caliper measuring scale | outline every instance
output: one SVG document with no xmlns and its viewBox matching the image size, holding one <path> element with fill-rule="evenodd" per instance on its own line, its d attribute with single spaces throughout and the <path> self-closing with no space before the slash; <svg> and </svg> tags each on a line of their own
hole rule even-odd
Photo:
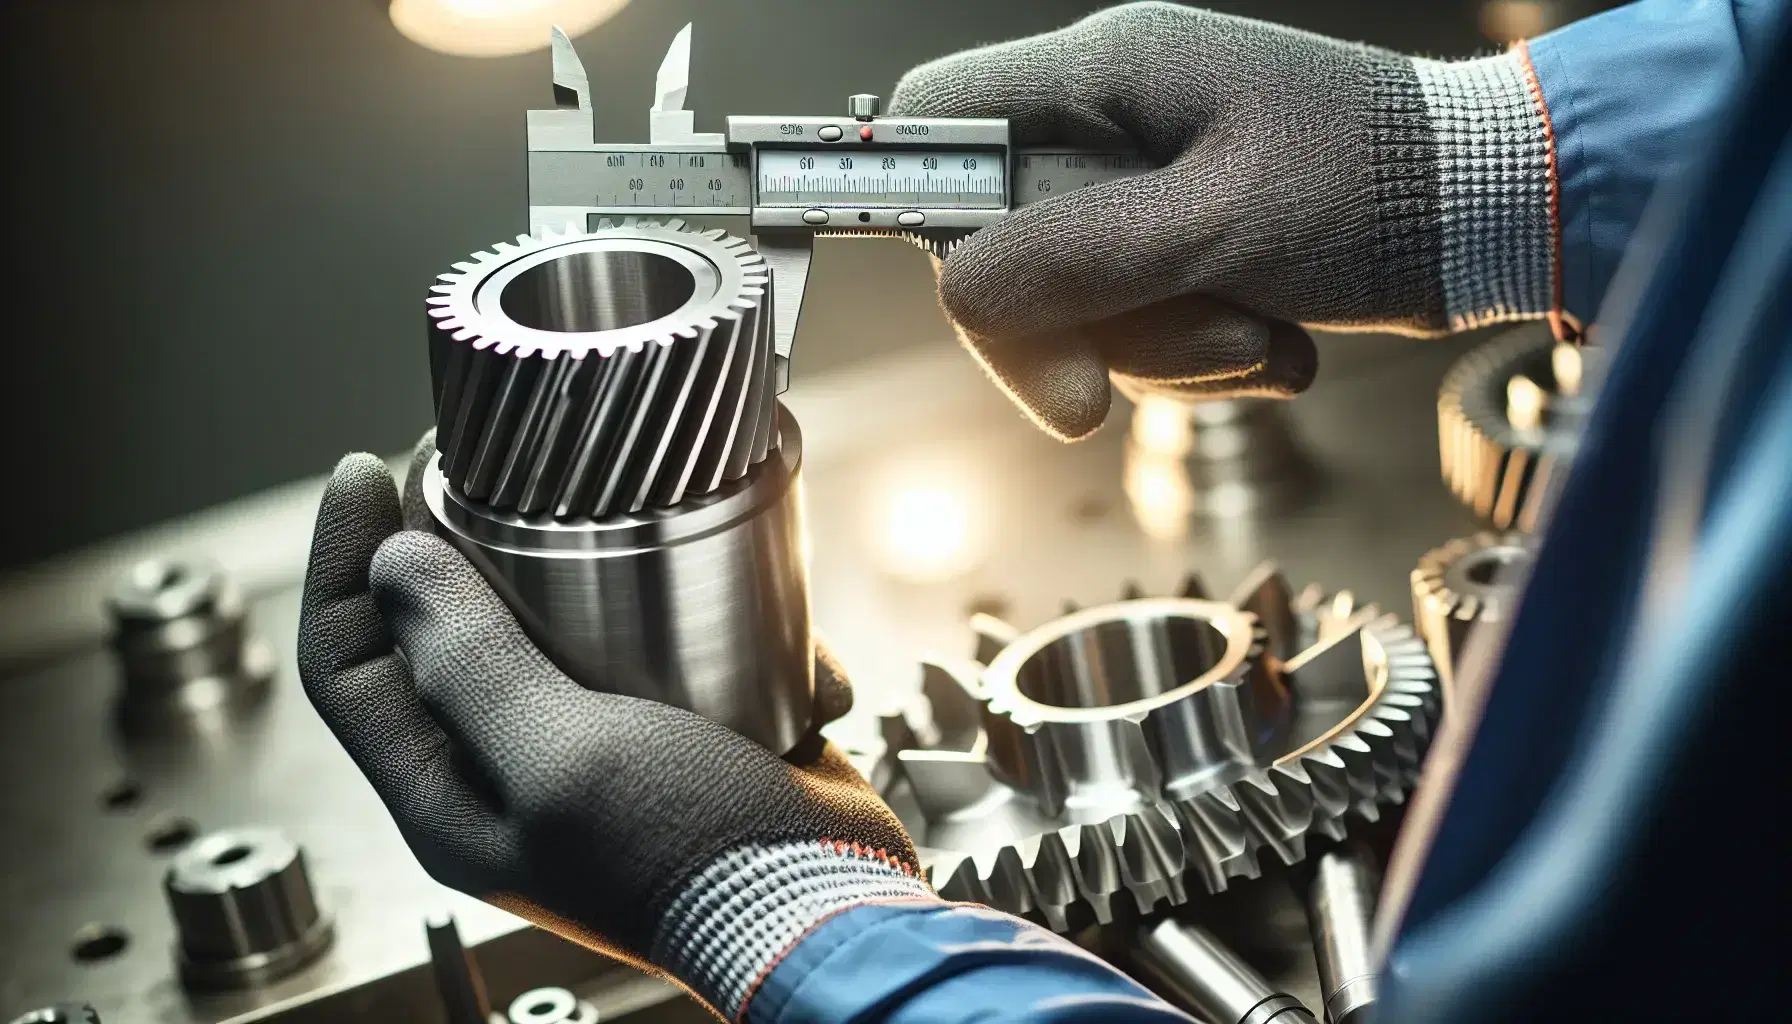
<svg viewBox="0 0 1792 1024">
<path fill-rule="evenodd" d="M 601 142 L 587 75 L 569 39 L 556 28 L 551 39 L 555 109 L 528 111 L 530 230 L 585 230 L 608 218 L 654 215 L 744 219 L 728 230 L 750 235 L 773 275 L 778 389 L 784 387 L 816 234 L 900 236 L 942 258 L 972 232 L 1000 220 L 1016 207 L 1147 170 L 1153 165 L 1135 153 L 1015 146 L 1004 118 L 917 118 L 880 116 L 878 96 L 850 96 L 844 116 L 728 116 L 722 133 L 695 133 L 687 101 L 692 26 L 686 25 L 675 37 L 657 73 L 648 144 Z"/>
</svg>

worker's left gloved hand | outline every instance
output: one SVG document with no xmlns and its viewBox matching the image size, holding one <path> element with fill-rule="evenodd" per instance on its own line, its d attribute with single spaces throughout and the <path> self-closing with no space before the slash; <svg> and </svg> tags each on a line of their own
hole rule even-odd
<svg viewBox="0 0 1792 1024">
<path fill-rule="evenodd" d="M 670 973 L 727 1016 L 735 1016 L 761 973 L 814 923 L 841 908 L 876 899 L 933 897 L 918 875 L 914 849 L 896 818 L 837 750 L 814 734 L 785 760 L 707 719 L 669 705 L 583 689 L 561 673 L 523 633 L 509 610 L 460 552 L 430 533 L 404 528 L 427 514 L 412 487 L 403 504 L 383 461 L 353 454 L 339 463 L 322 499 L 305 589 L 298 652 L 301 677 L 313 704 L 379 793 L 423 867 L 436 879 L 601 951 Z M 851 703 L 848 690 L 829 660 L 818 663 L 818 704 L 838 715 Z M 411 467 L 414 482 L 435 451 L 427 437 Z"/>
</svg>

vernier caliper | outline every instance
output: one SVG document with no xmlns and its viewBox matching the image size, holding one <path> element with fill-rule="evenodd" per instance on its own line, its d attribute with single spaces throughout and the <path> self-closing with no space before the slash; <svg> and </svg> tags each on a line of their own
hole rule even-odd
<svg viewBox="0 0 1792 1024">
<path fill-rule="evenodd" d="M 1086 185 L 1134 174 L 1151 166 L 1132 153 L 1013 147 L 1006 118 L 880 118 L 878 96 L 852 95 L 846 116 L 728 116 L 726 133 L 696 133 L 686 104 L 692 28 L 687 24 L 676 36 L 657 73 L 648 144 L 619 144 L 600 141 L 588 77 L 568 37 L 556 27 L 551 38 L 553 90 L 558 109 L 528 111 L 530 230 L 590 229 L 604 218 L 639 215 L 746 217 L 756 247 L 772 269 L 779 389 L 785 383 L 816 234 L 901 235 L 941 257 L 971 232 L 1002 219 L 1013 207 Z"/>
</svg>

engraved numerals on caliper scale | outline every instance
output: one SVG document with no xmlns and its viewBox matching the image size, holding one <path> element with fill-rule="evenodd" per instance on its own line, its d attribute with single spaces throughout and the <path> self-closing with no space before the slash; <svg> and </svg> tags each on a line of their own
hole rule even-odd
<svg viewBox="0 0 1792 1024">
<path fill-rule="evenodd" d="M 696 133 L 686 103 L 692 27 L 680 30 L 658 70 L 647 144 L 600 142 L 586 74 L 568 38 L 556 28 L 552 36 L 553 87 L 558 109 L 528 112 L 530 230 L 589 229 L 604 219 L 638 215 L 740 217 L 773 274 L 775 340 L 783 389 L 816 234 L 876 234 L 900 236 L 943 258 L 963 238 L 1025 204 L 1143 171 L 1150 166 L 1135 154 L 1013 146 L 1005 118 L 881 118 L 876 96 L 852 96 L 843 116 L 729 116 L 726 133 Z"/>
</svg>

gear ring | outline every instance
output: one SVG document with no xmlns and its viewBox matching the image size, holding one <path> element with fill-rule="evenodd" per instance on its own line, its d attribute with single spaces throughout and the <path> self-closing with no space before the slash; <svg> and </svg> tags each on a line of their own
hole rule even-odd
<svg viewBox="0 0 1792 1024">
<path fill-rule="evenodd" d="M 1532 555 L 1522 534 L 1481 532 L 1469 537 L 1456 539 L 1425 554 L 1410 575 L 1414 598 L 1415 622 L 1430 651 L 1444 685 L 1446 701 L 1453 696 L 1455 672 L 1469 633 L 1477 623 L 1503 621 L 1518 590 L 1510 571 L 1512 567 L 1528 568 Z"/>
<path fill-rule="evenodd" d="M 1401 802 L 1413 783 L 1438 710 L 1436 677 L 1423 643 L 1407 627 L 1342 593 L 1328 597 L 1315 587 L 1294 598 L 1280 572 L 1267 565 L 1251 575 L 1229 602 L 1211 601 L 1192 577 L 1181 598 L 1136 598 L 1074 612 L 1025 634 L 982 620 L 984 662 L 939 662 L 929 669 L 954 678 L 981 715 L 982 730 L 968 750 L 908 749 L 895 757 L 903 780 L 890 795 L 915 836 L 930 877 L 945 897 L 980 902 L 1014 914 L 1036 914 L 1061 931 L 1086 911 L 1103 923 L 1113 919 L 1113 899 L 1125 889 L 1142 911 L 1188 899 L 1191 876 L 1210 893 L 1261 873 L 1260 851 L 1268 847 L 1286 864 L 1303 859 L 1309 832 L 1342 839 L 1352 816 L 1374 821 L 1383 805 Z"/>
<path fill-rule="evenodd" d="M 1441 471 L 1447 484 L 1463 503 L 1501 529 L 1533 530 L 1537 513 L 1535 495 L 1547 490 L 1550 479 L 1564 471 L 1578 444 L 1579 424 L 1588 403 L 1583 396 L 1593 350 L 1553 341 L 1548 335 L 1521 329 L 1498 338 L 1462 357 L 1443 377 L 1438 402 Z"/>
<path fill-rule="evenodd" d="M 606 518 L 673 506 L 739 479 L 777 447 L 770 280 L 765 262 L 746 242 L 718 230 L 696 231 L 677 221 L 630 220 L 601 222 L 591 233 L 525 235 L 474 256 L 440 277 L 429 298 L 431 356 L 437 407 L 437 445 L 445 480 L 467 498 L 502 512 L 567 520 Z"/>
</svg>

